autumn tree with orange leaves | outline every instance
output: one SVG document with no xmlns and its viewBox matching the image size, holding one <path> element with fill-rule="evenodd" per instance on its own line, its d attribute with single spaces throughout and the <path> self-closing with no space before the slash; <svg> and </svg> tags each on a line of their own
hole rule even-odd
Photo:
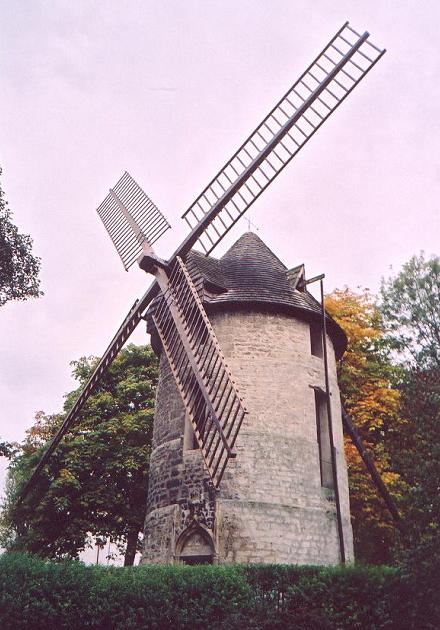
<svg viewBox="0 0 440 630">
<path fill-rule="evenodd" d="M 392 384 L 396 382 L 397 369 L 388 358 L 384 340 L 384 332 L 381 316 L 373 297 L 367 290 L 357 293 L 347 288 L 336 290 L 326 297 L 326 309 L 345 331 L 348 338 L 348 347 L 338 366 L 338 372 L 342 403 L 353 419 L 378 468 L 383 480 L 398 504 L 404 488 L 399 476 L 392 469 L 388 445 L 396 434 L 396 428 L 402 421 L 399 415 L 399 392 Z M 393 548 L 396 542 L 397 532 L 390 516 L 350 438 L 345 437 L 345 446 L 349 475 L 350 499 L 356 558 L 361 561 L 381 564 L 393 562 Z"/>
</svg>

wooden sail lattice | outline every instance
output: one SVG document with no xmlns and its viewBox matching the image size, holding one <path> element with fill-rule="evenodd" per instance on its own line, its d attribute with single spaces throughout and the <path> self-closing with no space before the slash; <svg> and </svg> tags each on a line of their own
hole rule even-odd
<svg viewBox="0 0 440 630">
<path fill-rule="evenodd" d="M 229 459 L 236 455 L 233 450 L 236 438 L 246 411 L 233 380 L 211 325 L 188 272 L 182 260 L 178 257 L 169 276 L 169 286 L 167 291 L 162 295 L 154 312 L 153 318 L 195 435 L 214 485 L 218 487 Z"/>
<path fill-rule="evenodd" d="M 313 62 L 197 198 L 182 216 L 192 229 L 210 218 L 196 244 L 208 255 L 231 228 L 337 108 L 385 52 L 370 42 L 368 33 L 360 35 L 347 22 L 336 34 Z"/>
<path fill-rule="evenodd" d="M 154 203 L 129 174 L 126 171 L 98 208 L 97 211 L 127 271 L 143 250 L 143 245 L 147 242 L 150 246 L 155 242 L 170 228 L 170 224 Z"/>
</svg>

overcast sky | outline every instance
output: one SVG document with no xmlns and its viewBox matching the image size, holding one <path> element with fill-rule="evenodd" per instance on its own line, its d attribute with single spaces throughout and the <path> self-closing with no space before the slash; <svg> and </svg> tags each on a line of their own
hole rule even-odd
<svg viewBox="0 0 440 630">
<path fill-rule="evenodd" d="M 388 49 L 386 55 L 250 210 L 249 218 L 258 228 L 258 234 L 289 267 L 305 261 L 308 275 L 325 272 L 327 290 L 342 286 L 379 288 L 380 278 L 421 250 L 439 254 L 439 227 L 440 7 L 439 1 L 298 0 L 70 1 L 0 0 L 0 70 L 2 93 L 0 104 L 2 185 L 20 230 L 33 236 L 35 253 L 42 258 L 42 299 L 4 305 L 0 311 L 0 437 L 20 441 L 38 409 L 54 413 L 62 408 L 63 394 L 74 387 L 69 362 L 84 355 L 101 355 L 135 298 L 141 295 L 150 281 L 137 267 L 126 273 L 94 210 L 126 168 L 167 216 L 174 228 L 157 245 L 158 254 L 166 258 L 187 232 L 179 216 L 347 19 L 359 31 L 369 30 L 373 42 Z M 218 251 L 218 255 L 248 228 L 243 219 Z M 142 325 L 131 338 L 139 344 L 146 341 Z"/>
</svg>

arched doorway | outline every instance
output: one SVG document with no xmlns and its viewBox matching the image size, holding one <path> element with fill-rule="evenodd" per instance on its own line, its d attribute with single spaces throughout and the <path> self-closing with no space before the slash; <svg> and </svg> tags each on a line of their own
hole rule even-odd
<svg viewBox="0 0 440 630">
<path fill-rule="evenodd" d="M 177 560 L 185 564 L 191 565 L 198 564 L 212 564 L 214 557 L 214 547 L 211 536 L 204 528 L 199 525 L 193 525 L 183 532 L 179 538 L 176 545 L 176 554 Z"/>
</svg>

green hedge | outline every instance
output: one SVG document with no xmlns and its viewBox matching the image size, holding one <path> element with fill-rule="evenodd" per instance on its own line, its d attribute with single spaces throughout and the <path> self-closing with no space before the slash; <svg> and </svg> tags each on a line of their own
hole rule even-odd
<svg viewBox="0 0 440 630">
<path fill-rule="evenodd" d="M 440 614 L 436 605 L 417 610 L 417 597 L 411 605 L 412 590 L 410 577 L 402 575 L 394 569 L 371 567 L 323 568 L 276 565 L 262 566 L 176 566 L 168 567 L 148 566 L 125 568 L 86 566 L 79 562 L 60 562 L 46 561 L 32 555 L 12 553 L 0 556 L 0 630 L 40 629 L 149 630 L 181 629 L 194 630 L 284 630 L 369 629 L 384 628 L 395 630 L 440 628 Z"/>
</svg>

